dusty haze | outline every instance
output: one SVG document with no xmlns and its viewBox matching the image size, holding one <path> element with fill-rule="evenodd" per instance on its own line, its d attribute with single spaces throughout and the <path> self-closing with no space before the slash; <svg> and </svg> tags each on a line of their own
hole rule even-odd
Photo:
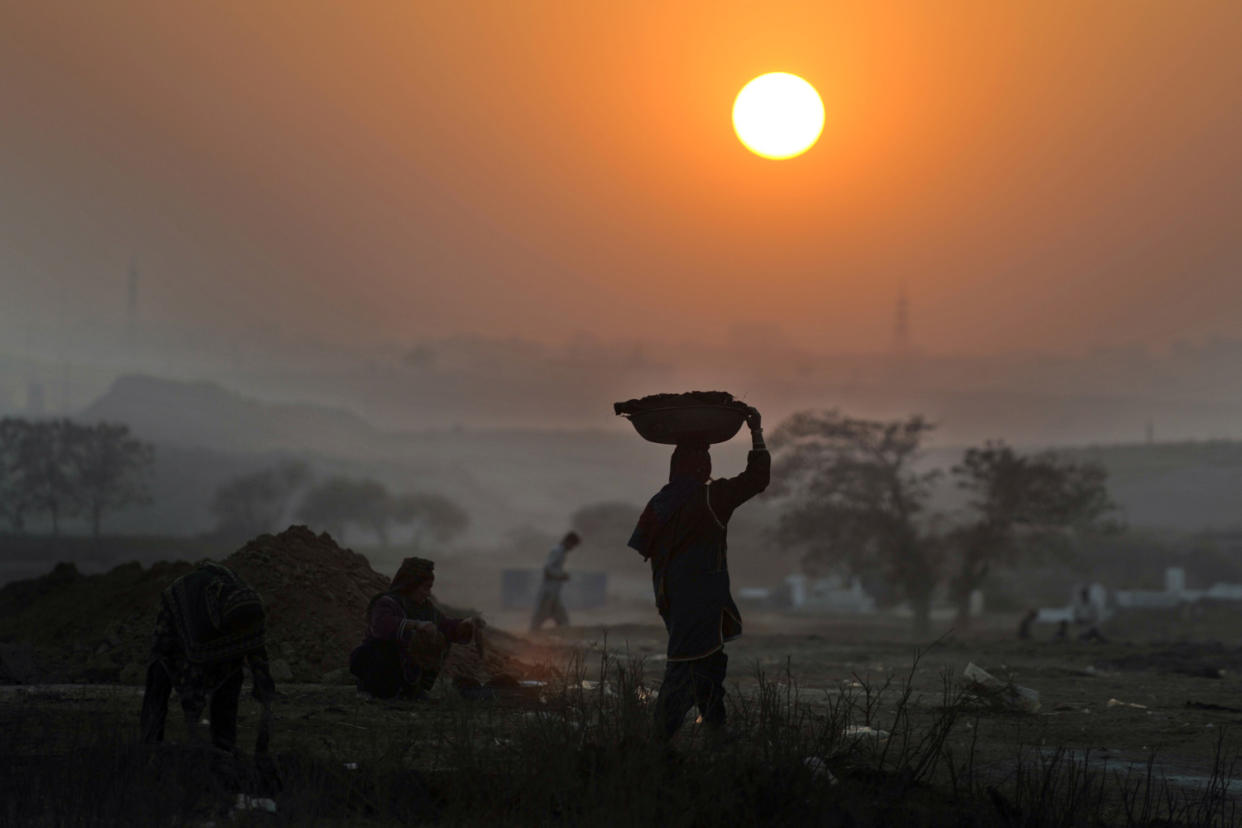
<svg viewBox="0 0 1242 828">
<path fill-rule="evenodd" d="M 105 4 L 4 2 L 0 30 L 1 177 L 7 188 L 0 210 L 0 316 L 7 345 L 118 328 L 125 312 L 125 272 L 133 259 L 141 271 L 140 312 L 148 322 L 206 330 L 212 343 L 265 327 L 290 335 L 390 343 L 462 333 L 557 342 L 579 331 L 610 339 L 723 342 L 738 325 L 781 335 L 804 347 L 853 352 L 887 348 L 893 302 L 903 282 L 916 309 L 916 341 L 930 350 L 980 354 L 1018 349 L 1074 353 L 1099 345 L 1168 343 L 1231 334 L 1242 321 L 1242 247 L 1236 225 L 1242 202 L 1242 111 L 1236 96 L 1242 80 L 1242 11 L 1233 3 L 960 3 L 875 9 L 869 4 L 628 4 L 502 3 L 388 4 L 216 3 L 196 7 L 130 0 Z M 731 98 L 749 78 L 772 69 L 800 73 L 821 90 L 829 118 L 820 144 L 798 160 L 771 163 L 746 153 L 729 127 Z"/>
</svg>

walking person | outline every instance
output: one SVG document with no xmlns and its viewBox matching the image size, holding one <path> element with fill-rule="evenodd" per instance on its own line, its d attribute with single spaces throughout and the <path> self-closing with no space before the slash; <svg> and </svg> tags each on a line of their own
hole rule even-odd
<svg viewBox="0 0 1242 828">
<path fill-rule="evenodd" d="M 628 545 L 650 561 L 656 604 L 668 632 L 667 664 L 655 711 L 657 734 L 670 739 L 681 725 L 686 713 L 697 704 L 704 723 L 720 734 L 725 723 L 724 686 L 727 664 L 724 644 L 742 634 L 741 615 L 731 595 L 727 562 L 727 523 L 737 507 L 766 488 L 770 478 L 770 457 L 763 440 L 760 413 L 752 407 L 746 417 L 753 441 L 745 470 L 736 477 L 712 481 L 708 444 L 679 444 L 671 456 L 669 482 L 647 503 Z"/>
<path fill-rule="evenodd" d="M 581 538 L 575 531 L 569 531 L 563 538 L 549 553 L 548 559 L 543 569 L 543 577 L 539 592 L 536 598 L 535 608 L 530 625 L 530 632 L 536 632 L 549 617 L 560 627 L 569 624 L 568 614 L 561 598 L 561 590 L 563 585 L 570 577 L 565 570 L 565 563 L 569 552 L 580 544 Z"/>
</svg>

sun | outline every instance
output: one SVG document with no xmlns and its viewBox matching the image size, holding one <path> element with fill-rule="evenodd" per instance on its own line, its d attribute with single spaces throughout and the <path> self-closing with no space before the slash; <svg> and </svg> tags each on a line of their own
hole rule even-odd
<svg viewBox="0 0 1242 828">
<path fill-rule="evenodd" d="M 782 72 L 773 72 L 756 77 L 744 86 L 735 99 L 732 115 L 734 128 L 740 141 L 752 152 L 765 158 L 779 160 L 798 156 L 815 144 L 823 129 L 825 114 L 822 100 L 812 85 L 798 76 Z"/>
</svg>

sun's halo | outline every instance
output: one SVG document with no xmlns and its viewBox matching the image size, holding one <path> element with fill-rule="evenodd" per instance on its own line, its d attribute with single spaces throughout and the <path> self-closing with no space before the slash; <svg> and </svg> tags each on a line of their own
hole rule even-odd
<svg viewBox="0 0 1242 828">
<path fill-rule="evenodd" d="M 756 77 L 744 86 L 735 99 L 732 115 L 734 128 L 739 140 L 752 152 L 765 158 L 777 160 L 791 158 L 802 154 L 815 144 L 824 128 L 825 112 L 821 98 L 812 85 L 796 75 L 783 72 L 773 72 Z"/>
</svg>

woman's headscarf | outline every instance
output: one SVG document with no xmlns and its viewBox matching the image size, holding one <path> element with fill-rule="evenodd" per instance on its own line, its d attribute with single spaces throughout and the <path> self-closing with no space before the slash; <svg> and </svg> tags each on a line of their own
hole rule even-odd
<svg viewBox="0 0 1242 828">
<path fill-rule="evenodd" d="M 710 478 L 711 470 L 711 460 L 707 443 L 677 444 L 670 460 L 670 482 L 680 477 L 688 477 L 697 482 L 705 482 Z"/>
<path fill-rule="evenodd" d="M 392 581 L 391 590 L 395 592 L 407 592 L 415 588 L 425 581 L 434 577 L 434 562 L 428 559 L 417 557 L 409 557 L 404 559 Z"/>
<path fill-rule="evenodd" d="M 711 461 L 707 443 L 678 444 L 671 456 L 669 482 L 648 502 L 627 545 L 649 559 L 655 552 L 655 544 L 661 530 L 691 497 L 701 490 L 703 484 L 710 478 Z"/>
</svg>

